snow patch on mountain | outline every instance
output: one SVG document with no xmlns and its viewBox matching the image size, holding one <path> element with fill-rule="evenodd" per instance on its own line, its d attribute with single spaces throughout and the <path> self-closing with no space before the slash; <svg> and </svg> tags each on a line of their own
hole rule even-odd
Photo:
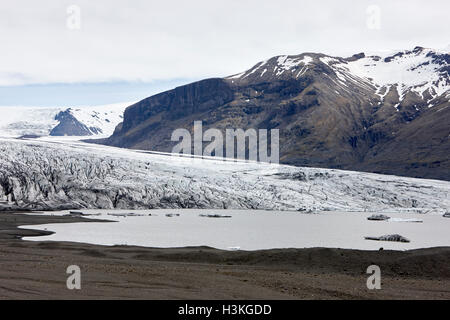
<svg viewBox="0 0 450 320">
<path fill-rule="evenodd" d="M 450 90 L 449 65 L 450 57 L 448 53 L 442 53 L 435 50 L 418 47 L 411 51 L 403 51 L 392 55 L 386 54 L 382 56 L 373 55 L 352 61 L 336 64 L 335 68 L 340 71 L 346 70 L 347 72 L 373 83 L 379 88 L 387 88 L 395 85 L 401 102 L 408 91 L 412 91 L 423 97 L 426 92 L 434 99 Z"/>
<path fill-rule="evenodd" d="M 297 71 L 301 67 L 302 67 L 300 71 L 297 75 L 297 78 L 306 71 L 308 65 L 314 61 L 313 57 L 306 55 L 293 56 L 283 55 L 284 56 L 279 56 L 266 60 L 260 62 L 250 69 L 241 73 L 230 76 L 225 79 L 245 79 L 251 75 L 256 74 L 262 77 L 266 74 L 272 74 L 278 77 L 279 76 L 288 71 L 293 72 Z M 266 66 L 266 68 L 262 67 Z"/>
<path fill-rule="evenodd" d="M 133 104 L 133 102 L 129 102 L 127 103 L 120 103 L 108 105 L 89 107 L 71 108 L 71 112 L 74 117 L 79 121 L 88 127 L 99 128 L 104 136 L 109 136 L 113 133 L 115 128 L 119 123 L 123 121 L 123 115 L 124 111 L 128 106 Z"/>
<path fill-rule="evenodd" d="M 305 55 L 304 57 L 296 57 L 282 56 L 278 57 L 277 62 L 279 63 L 275 67 L 274 71 L 277 71 L 277 75 L 281 75 L 284 71 L 288 71 L 290 70 L 294 71 L 293 69 L 301 65 L 305 66 L 305 67 L 313 61 L 313 58 L 309 56 Z"/>
</svg>

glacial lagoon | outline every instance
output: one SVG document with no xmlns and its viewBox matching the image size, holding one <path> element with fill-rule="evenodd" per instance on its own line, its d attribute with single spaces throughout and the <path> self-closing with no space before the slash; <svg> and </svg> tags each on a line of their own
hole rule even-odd
<svg viewBox="0 0 450 320">
<path fill-rule="evenodd" d="M 450 218 L 444 218 L 441 214 L 383 213 L 391 217 L 390 221 L 370 221 L 366 219 L 374 213 L 364 212 L 327 212 L 309 213 L 278 211 L 246 210 L 168 209 L 158 210 L 79 210 L 85 214 L 95 214 L 86 218 L 104 219 L 116 222 L 87 222 L 21 226 L 22 228 L 54 231 L 53 235 L 38 237 L 24 237 L 28 241 L 65 241 L 105 245 L 126 245 L 167 248 L 171 247 L 204 246 L 227 250 L 254 250 L 280 248 L 298 248 L 321 247 L 369 250 L 378 250 L 382 248 L 388 250 L 404 250 L 442 246 L 450 246 Z M 409 243 L 364 240 L 366 236 L 381 236 L 389 234 L 399 234 L 409 239 Z M 69 211 L 40 213 L 50 215 L 66 215 Z M 230 217 L 208 217 L 208 215 L 225 215 Z M 421 223 L 411 222 L 420 219 Z"/>
</svg>

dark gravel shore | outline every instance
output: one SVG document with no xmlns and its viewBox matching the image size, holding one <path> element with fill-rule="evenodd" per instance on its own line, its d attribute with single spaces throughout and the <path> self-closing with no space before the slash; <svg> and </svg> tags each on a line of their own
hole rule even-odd
<svg viewBox="0 0 450 320">
<path fill-rule="evenodd" d="M 235 299 L 450 299 L 450 248 L 433 248 L 400 252 L 396 251 L 365 251 L 321 248 L 303 249 L 284 249 L 249 252 L 239 251 L 222 251 L 206 247 L 163 249 L 123 246 L 110 247 L 66 242 L 32 242 L 20 240 L 21 236 L 36 236 L 48 234 L 44 231 L 17 229 L 19 225 L 96 221 L 81 218 L 0 213 L 0 299 Z M 382 290 L 368 290 L 366 286 L 366 268 L 374 264 L 380 266 L 382 274 Z M 82 290 L 67 290 L 66 285 L 66 268 L 70 265 L 77 265 L 81 268 Z"/>
</svg>

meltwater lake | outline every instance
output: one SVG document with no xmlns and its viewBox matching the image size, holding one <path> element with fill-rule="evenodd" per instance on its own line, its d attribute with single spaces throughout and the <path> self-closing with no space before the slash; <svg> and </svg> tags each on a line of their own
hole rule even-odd
<svg viewBox="0 0 450 320">
<path fill-rule="evenodd" d="M 374 213 L 362 212 L 331 212 L 307 213 L 280 211 L 186 209 L 165 209 L 161 210 L 78 210 L 84 214 L 95 214 L 86 218 L 104 219 L 116 222 L 87 222 L 21 226 L 21 228 L 53 231 L 53 235 L 38 237 L 25 237 L 24 240 L 35 241 L 66 241 L 105 245 L 126 245 L 167 248 L 172 247 L 206 246 L 227 250 L 255 250 L 279 248 L 300 248 L 321 247 L 372 250 L 377 250 L 381 247 L 393 250 L 403 250 L 443 246 L 450 246 L 450 218 L 446 218 L 439 214 L 383 213 L 392 218 L 387 221 L 370 221 L 366 219 Z M 390 234 L 399 234 L 409 239 L 408 243 L 364 240 L 366 236 L 378 237 Z M 39 213 L 47 215 L 67 215 L 69 211 Z M 208 215 L 225 215 L 231 217 L 208 217 Z M 411 222 L 419 220 L 423 222 Z"/>
</svg>

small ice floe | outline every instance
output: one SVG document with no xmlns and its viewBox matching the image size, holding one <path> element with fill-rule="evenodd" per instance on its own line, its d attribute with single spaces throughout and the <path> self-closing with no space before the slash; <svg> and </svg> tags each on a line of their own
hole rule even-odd
<svg viewBox="0 0 450 320">
<path fill-rule="evenodd" d="M 385 241 L 400 242 L 410 243 L 410 240 L 402 236 L 397 234 L 392 234 L 394 235 L 386 235 L 378 237 L 365 237 L 366 240 Z"/>
<path fill-rule="evenodd" d="M 390 219 L 391 218 L 387 216 L 382 214 L 374 214 L 372 215 L 367 218 L 368 220 L 377 221 L 385 221 Z"/>
<path fill-rule="evenodd" d="M 298 209 L 297 210 L 297 211 L 307 213 L 314 213 L 314 211 L 312 209 L 300 208 Z M 323 210 L 326 211 L 331 211 L 329 210 Z"/>
<path fill-rule="evenodd" d="M 66 216 L 73 216 L 77 217 L 82 216 L 98 216 L 102 214 L 100 213 L 90 214 L 77 211 L 70 211 L 68 215 Z"/>
<path fill-rule="evenodd" d="M 125 217 L 128 215 L 125 213 L 108 213 L 107 215 L 111 216 L 120 217 Z"/>
<path fill-rule="evenodd" d="M 419 223 L 423 223 L 423 220 L 419 219 L 411 218 L 391 218 L 390 220 L 389 218 L 389 222 L 408 222 Z"/>
<path fill-rule="evenodd" d="M 228 250 L 233 251 L 238 251 L 242 248 L 235 246 L 237 247 L 228 247 Z"/>
<path fill-rule="evenodd" d="M 201 214 L 198 216 L 202 217 L 215 218 L 232 218 L 232 216 L 230 215 L 213 214 Z"/>
<path fill-rule="evenodd" d="M 74 216 L 81 216 L 86 215 L 82 212 L 76 211 L 69 211 L 69 215 Z"/>
<path fill-rule="evenodd" d="M 177 217 L 181 215 L 179 214 L 167 214 L 164 216 L 169 217 Z"/>
<path fill-rule="evenodd" d="M 112 216 L 121 217 L 144 216 L 144 214 L 140 214 L 131 212 L 129 213 L 108 213 L 108 215 Z"/>
</svg>

